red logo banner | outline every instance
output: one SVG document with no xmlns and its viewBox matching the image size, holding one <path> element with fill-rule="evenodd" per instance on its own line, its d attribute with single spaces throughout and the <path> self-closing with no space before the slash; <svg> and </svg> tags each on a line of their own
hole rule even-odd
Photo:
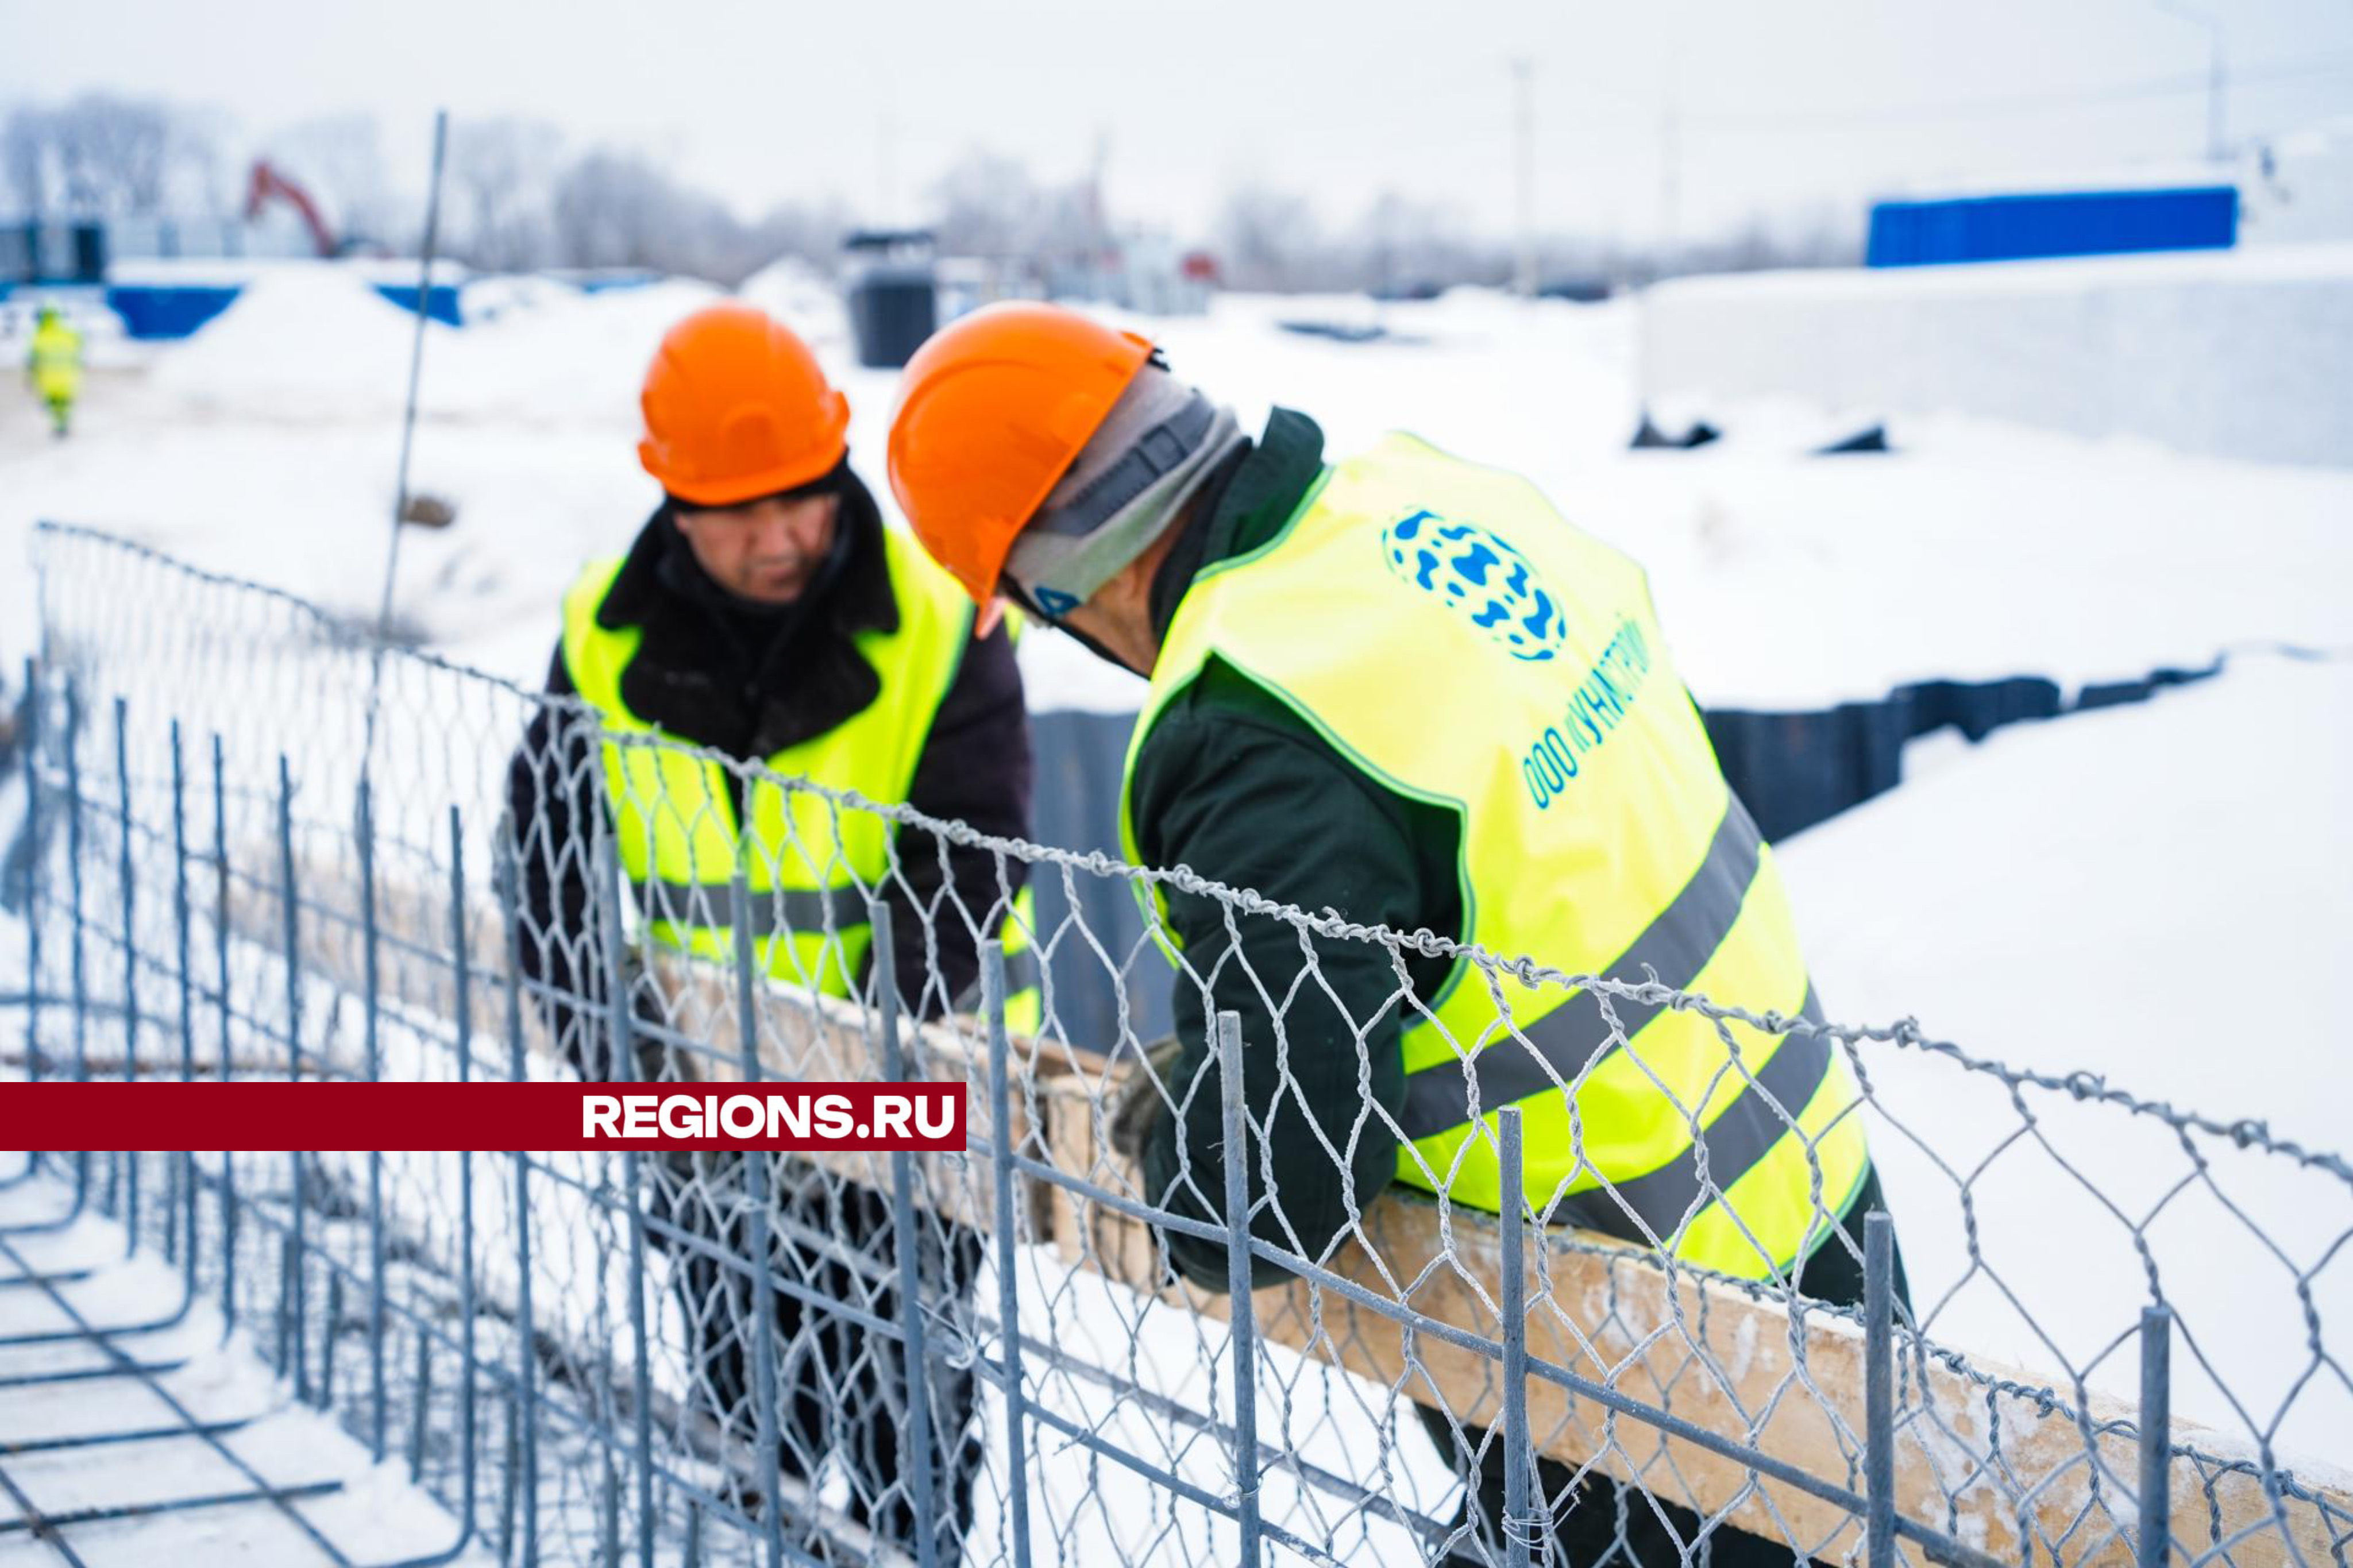
<svg viewBox="0 0 2353 1568">
<path fill-rule="evenodd" d="M 0 1083 L 0 1147 L 28 1151 L 453 1152 L 759 1149 L 784 1152 L 963 1152 L 966 1149 L 965 1089 L 956 1083 L 772 1082 L 733 1084 L 320 1082 L 142 1082 Z"/>
</svg>

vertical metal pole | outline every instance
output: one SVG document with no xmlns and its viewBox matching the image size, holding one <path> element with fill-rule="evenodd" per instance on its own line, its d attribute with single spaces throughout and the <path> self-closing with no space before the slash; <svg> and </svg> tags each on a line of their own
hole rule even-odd
<svg viewBox="0 0 2353 1568">
<path fill-rule="evenodd" d="M 1013 1140 L 1010 1133 L 1009 1043 L 1005 1016 L 1007 985 L 1002 942 L 991 939 L 980 946 L 983 1011 L 988 1031 L 992 1150 L 994 1171 L 1003 1396 L 1006 1402 L 1008 1489 L 1014 1568 L 1030 1568 L 1029 1489 L 1027 1483 L 1027 1411 L 1021 1357 Z"/>
<path fill-rule="evenodd" d="M 69 921 L 69 944 L 71 1019 L 72 1078 L 77 1082 L 88 1080 L 88 1020 L 90 1009 L 84 933 L 82 821 L 83 805 L 79 765 L 80 712 L 77 683 L 69 675 L 65 685 L 65 764 Z M 79 1212 L 89 1196 L 89 1151 L 76 1152 L 74 1211 Z"/>
<path fill-rule="evenodd" d="M 278 829 L 287 1018 L 286 1038 L 290 1081 L 301 1081 L 301 996 L 299 944 L 299 891 L 293 847 L 291 766 L 283 752 L 279 756 Z M 307 1198 L 307 1175 L 301 1152 L 289 1153 L 290 1194 L 290 1236 L 291 1249 L 287 1291 L 290 1322 L 290 1361 L 297 1403 L 309 1403 L 304 1268 Z"/>
<path fill-rule="evenodd" d="M 461 1539 L 470 1539 L 475 1531 L 478 1494 L 476 1339 L 476 1268 L 472 1150 L 459 1151 L 460 1187 L 460 1341 L 459 1438 L 462 1455 L 460 1513 Z M 448 812 L 450 840 L 450 913 L 458 1076 L 461 1085 L 471 1081 L 471 988 L 462 811 L 454 802 Z"/>
<path fill-rule="evenodd" d="M 755 1437 L 764 1491 L 763 1525 L 765 1556 L 769 1568 L 780 1568 L 784 1559 L 779 1438 L 775 1426 L 781 1400 L 774 1346 L 777 1328 L 769 1217 L 771 1201 L 767 1152 L 752 1149 L 742 1155 L 750 1215 L 749 1250 L 752 1268 L 752 1337 Z M 751 927 L 748 872 L 739 853 L 733 875 L 733 942 L 737 975 L 737 1016 L 741 1068 L 745 1082 L 757 1085 L 764 1076 L 758 1051 L 759 1017 L 755 942 Z"/>
<path fill-rule="evenodd" d="M 903 1150 L 891 1153 L 892 1230 L 900 1282 L 899 1313 L 907 1413 L 905 1430 L 916 1531 L 915 1554 L 919 1568 L 934 1568 L 937 1552 L 936 1479 L 929 1402 L 930 1373 L 913 1190 L 913 1155 Z M 891 909 L 879 899 L 871 907 L 870 965 L 875 990 L 884 1078 L 903 1082 L 906 1073 L 901 1033 Z"/>
<path fill-rule="evenodd" d="M 518 1265 L 518 1327 L 515 1410 L 522 1426 L 519 1442 L 519 1474 L 515 1479 L 522 1517 L 519 1563 L 522 1568 L 535 1568 L 537 1559 L 536 1468 L 536 1352 L 528 1152 L 514 1152 L 514 1202 Z M 518 857 L 510 822 L 503 823 L 496 841 L 495 877 L 506 933 L 506 973 L 504 980 L 510 1080 L 519 1083 L 528 1080 L 521 984 L 522 943 Z"/>
<path fill-rule="evenodd" d="M 25 660 L 26 731 L 24 749 L 26 803 L 24 839 L 29 850 L 26 886 L 26 1058 L 28 1081 L 37 1081 L 43 1077 L 43 1055 L 40 1030 L 40 1003 L 44 982 L 40 936 L 42 921 L 40 905 L 41 876 L 47 858 L 45 837 L 40 816 L 44 698 L 38 685 L 39 667 L 32 657 Z"/>
<path fill-rule="evenodd" d="M 2140 1402 L 2138 1447 L 2139 1498 L 2137 1568 L 2166 1568 L 2170 1553 L 2170 1474 L 2169 1356 L 2173 1318 L 2169 1307 L 2156 1303 L 2142 1310 L 2140 1337 Z"/>
<path fill-rule="evenodd" d="M 359 897 L 362 928 L 364 1066 L 368 1082 L 381 1079 L 381 989 L 375 882 L 375 845 L 372 783 L 363 758 L 363 770 L 354 791 L 354 837 L 360 885 Z M 384 1212 L 382 1152 L 371 1151 L 367 1158 L 369 1254 L 369 1299 L 370 1449 L 376 1461 L 382 1462 L 386 1451 L 388 1419 L 388 1376 L 385 1352 L 387 1249 Z"/>
<path fill-rule="evenodd" d="M 188 870 L 189 850 L 186 817 L 186 777 L 184 738 L 181 723 L 175 717 L 169 725 L 174 853 L 173 910 L 177 1012 L 180 1040 L 180 1079 L 184 1083 L 194 1079 L 195 992 L 192 973 L 192 923 Z M 194 1301 L 197 1289 L 198 1241 L 197 1175 L 194 1152 L 183 1150 L 173 1156 L 175 1183 L 173 1223 L 176 1226 L 185 1218 L 185 1245 L 181 1251 L 185 1300 Z"/>
<path fill-rule="evenodd" d="M 210 739 L 211 784 L 214 828 L 212 856 L 215 871 L 215 954 L 220 1079 L 225 1083 L 231 1080 L 231 1000 L 229 932 L 229 866 L 226 825 L 225 747 L 217 731 Z M 224 1152 L 221 1163 L 221 1204 L 223 1222 L 221 1300 L 224 1343 L 237 1324 L 237 1237 L 238 1207 L 234 1152 Z"/>
<path fill-rule="evenodd" d="M 1504 1505 L 1501 1522 L 1506 1563 L 1510 1568 L 1528 1568 L 1535 1532 L 1531 1494 L 1533 1452 L 1526 1398 L 1527 1378 L 1524 1160 L 1522 1113 L 1517 1106 L 1508 1106 L 1497 1114 L 1502 1200 L 1498 1223 L 1502 1272 L 1500 1297 L 1504 1383 Z"/>
<path fill-rule="evenodd" d="M 127 700 L 119 694 L 112 701 L 114 756 L 118 800 L 117 900 L 121 947 L 123 1006 L 122 1078 L 125 1082 L 136 1081 L 139 1019 L 137 980 L 138 946 L 135 923 L 132 788 L 128 760 Z M 127 1252 L 137 1247 L 140 1195 L 140 1157 L 135 1152 L 116 1152 L 110 1159 L 110 1200 L 119 1187 Z"/>
<path fill-rule="evenodd" d="M 120 813 L 118 849 L 118 892 L 122 945 L 122 975 L 124 1016 L 124 1058 L 122 1075 L 126 1081 L 135 1081 L 137 1075 L 136 1053 L 140 1022 L 138 1001 L 134 858 L 131 773 L 128 764 L 127 700 L 118 695 L 113 703 L 114 747 Z M 129 1229 L 136 1230 L 135 1160 Z"/>
<path fill-rule="evenodd" d="M 1893 1221 L 1883 1211 L 1873 1210 L 1865 1218 L 1866 1431 L 1865 1436 L 1865 1489 L 1869 1511 L 1865 1540 L 1868 1568 L 1894 1568 L 1894 1373 L 1893 1346 Z"/>
<path fill-rule="evenodd" d="M 327 1299 L 323 1327 L 321 1371 L 317 1396 L 321 1410 L 332 1410 L 339 1330 L 343 1317 L 343 1277 L 340 1269 L 329 1268 L 326 1279 Z"/>
<path fill-rule="evenodd" d="M 194 991 L 191 969 L 191 904 L 188 874 L 188 846 L 185 803 L 185 769 L 183 731 L 176 717 L 169 726 L 174 873 L 173 900 L 176 990 L 181 1051 L 180 1076 L 184 1081 L 194 1077 Z"/>
<path fill-rule="evenodd" d="M 1234 1463 L 1240 1541 L 1240 1568 L 1257 1568 L 1261 1554 L 1255 1384 L 1256 1339 L 1251 1279 L 1247 1134 L 1240 1017 L 1235 1012 L 1222 1011 L 1217 1015 L 1224 1170 L 1224 1218 L 1226 1226 L 1234 1389 Z"/>
<path fill-rule="evenodd" d="M 431 1352 L 432 1336 L 421 1324 L 417 1331 L 417 1348 L 415 1407 L 409 1443 L 408 1466 L 411 1481 L 421 1481 L 427 1431 L 432 1423 L 432 1368 Z"/>
<path fill-rule="evenodd" d="M 638 1542 L 640 1568 L 654 1568 L 655 1525 L 651 1421 L 650 1355 L 645 1299 L 646 1244 L 638 1153 L 633 1149 L 623 1152 L 623 1175 L 628 1205 L 629 1259 L 628 1284 L 631 1332 L 635 1359 L 635 1480 L 638 1512 Z M 625 983 L 626 965 L 619 905 L 620 868 L 613 833 L 603 829 L 596 834 L 595 890 L 603 928 L 605 984 L 614 1075 L 626 1081 L 638 1079 L 632 1002 Z"/>
<path fill-rule="evenodd" d="M 512 1561 L 514 1537 L 519 1437 L 521 1415 L 515 1396 L 512 1392 L 505 1404 L 506 1415 L 502 1457 L 500 1520 L 496 1550 L 497 1559 L 502 1568 Z"/>
</svg>

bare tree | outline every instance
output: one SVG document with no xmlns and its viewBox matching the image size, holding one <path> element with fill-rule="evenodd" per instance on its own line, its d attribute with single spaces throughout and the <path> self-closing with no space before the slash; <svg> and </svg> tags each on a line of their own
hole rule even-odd
<svg viewBox="0 0 2353 1568">
<path fill-rule="evenodd" d="M 648 160 L 635 155 L 599 151 L 586 154 L 568 169 L 556 186 L 553 206 L 557 255 L 565 264 L 584 267 L 627 267 L 710 275 L 725 268 L 714 252 L 726 249 L 736 225 L 719 202 L 681 185 Z"/>
<path fill-rule="evenodd" d="M 25 104 L 12 110 L 0 132 L 0 173 L 6 180 L 11 209 L 16 214 L 37 221 L 45 216 L 53 205 L 55 174 L 51 163 L 48 112 Z"/>
<path fill-rule="evenodd" d="M 770 210 L 744 235 L 744 244 L 752 259 L 749 268 L 753 270 L 786 257 L 797 258 L 821 272 L 831 272 L 839 261 L 842 238 L 857 224 L 853 215 L 838 198 L 809 205 L 784 204 Z"/>
<path fill-rule="evenodd" d="M 24 104 L 11 112 L 0 132 L 0 171 L 5 173 L 12 205 L 28 218 L 59 216 L 87 218 L 158 216 L 202 190 L 217 158 L 217 143 L 206 117 L 177 109 L 162 100 L 130 99 L 105 93 L 88 93 L 51 109 Z"/>
<path fill-rule="evenodd" d="M 327 220 L 346 245 L 356 238 L 389 244 L 398 230 L 413 221 L 396 203 L 375 119 L 365 114 L 343 114 L 305 121 L 269 137 L 263 151 L 282 172 L 301 184 L 320 205 Z"/>
<path fill-rule="evenodd" d="M 1258 185 L 1243 185 L 1227 195 L 1216 225 L 1216 241 L 1227 282 L 1239 289 L 1282 291 L 1314 286 L 1320 239 L 1316 220 L 1303 197 Z"/>
<path fill-rule="evenodd" d="M 1103 228 L 1088 182 L 1042 184 L 1017 160 L 981 152 L 965 159 L 935 182 L 929 194 L 936 215 L 934 226 L 943 248 L 958 254 L 1019 258 L 1042 265 L 1083 259 L 1097 243 Z"/>
<path fill-rule="evenodd" d="M 451 130 L 448 174 L 455 253 L 484 269 L 516 270 L 548 265 L 556 258 L 556 238 L 554 197 L 564 153 L 562 134 L 543 121 L 502 118 L 456 122 Z"/>
</svg>

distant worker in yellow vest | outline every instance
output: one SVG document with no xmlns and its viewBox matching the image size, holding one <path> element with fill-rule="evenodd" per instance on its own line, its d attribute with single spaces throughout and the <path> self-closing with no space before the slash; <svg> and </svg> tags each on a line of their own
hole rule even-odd
<svg viewBox="0 0 2353 1568">
<path fill-rule="evenodd" d="M 1434 934 L 1569 973 L 1663 982 L 1760 1015 L 1821 1019 L 1772 854 L 1728 786 L 1668 653 L 1641 569 L 1569 523 L 1530 482 L 1397 434 L 1334 461 L 1311 419 L 1278 407 L 1254 441 L 1227 411 L 1172 374 L 1150 342 L 1049 305 L 990 306 L 944 329 L 910 363 L 889 452 L 892 484 L 918 538 L 982 605 L 1008 598 L 1150 681 L 1129 750 L 1122 813 L 1126 855 L 1365 924 Z M 1729 1025 L 1727 1037 L 1703 1013 L 1502 980 L 1509 1030 L 1487 978 L 1466 960 L 1400 948 L 1410 1000 L 1385 946 L 1317 938 L 1309 976 L 1296 928 L 1163 886 L 1153 915 L 1190 970 L 1174 992 L 1178 1052 L 1163 1069 L 1168 1104 L 1139 1138 L 1146 1194 L 1183 1217 L 1218 1219 L 1225 1160 L 1207 1017 L 1211 1007 L 1241 1015 L 1255 1235 L 1320 1258 L 1392 1180 L 1492 1212 L 1503 1202 L 1492 1112 L 1522 1107 L 1528 1198 L 1550 1217 L 1665 1249 L 1695 1266 L 1839 1301 L 1860 1300 L 1862 1215 L 1879 1203 L 1849 1066 L 1824 1037 Z M 1560 1562 L 1679 1563 L 1701 1521 L 1542 1462 Z M 1424 1408 L 1430 1434 L 1472 1483 L 1453 1549 L 1459 1561 L 1502 1561 L 1503 1445 Z M 1222 1245 L 1165 1230 L 1174 1265 L 1205 1289 L 1227 1286 Z M 1789 1547 L 1718 1527 L 1712 1561 L 1788 1564 Z"/>
<path fill-rule="evenodd" d="M 83 341 L 80 333 L 66 322 L 55 306 L 44 303 L 38 310 L 27 360 L 27 378 L 37 397 L 44 404 L 51 419 L 53 437 L 62 438 L 69 434 L 72 412 L 81 386 Z"/>
<path fill-rule="evenodd" d="M 769 985 L 787 994 L 875 999 L 890 985 L 911 1016 L 974 1007 L 981 937 L 1007 941 L 1013 1026 L 1035 1027 L 1037 995 L 1021 866 L 778 780 L 801 781 L 1014 837 L 1027 833 L 1032 765 L 1022 688 L 1007 628 L 976 626 L 974 605 L 910 538 L 890 528 L 847 458 L 848 405 L 799 338 L 760 310 L 732 302 L 696 311 L 666 335 L 644 379 L 639 458 L 666 495 L 626 553 L 590 563 L 566 594 L 548 692 L 584 700 L 600 721 L 596 739 L 553 704 L 534 720 L 510 769 L 510 807 L 521 867 L 522 964 L 575 1063 L 592 1079 L 696 1072 L 641 1034 L 636 1061 L 611 1058 L 590 877 L 600 814 L 648 942 L 733 964 L 743 924 Z M 849 1479 L 851 1521 L 912 1556 L 917 1553 L 896 1343 L 780 1290 L 774 1357 L 782 1464 L 812 1494 L 829 1455 Z M 751 1279 L 723 1260 L 750 1255 L 738 1164 L 730 1157 L 681 1157 L 657 1173 L 651 1208 L 700 1243 L 680 1247 L 680 1301 L 694 1336 L 692 1405 L 747 1438 L 758 1422 Z M 891 1278 L 894 1261 L 888 1201 L 841 1179 L 786 1171 L 776 1179 L 786 1214 L 776 1234 L 830 1238 L 815 1253 L 779 1238 L 771 1266 L 839 1300 L 875 1302 L 858 1255 Z M 924 1555 L 957 1561 L 976 1458 L 973 1375 L 934 1359 L 929 1373 L 939 1534 Z M 967 1297 L 980 1250 L 969 1230 L 927 1221 L 920 1237 L 922 1276 L 955 1300 Z M 876 951 L 872 910 L 892 910 L 890 951 Z M 640 981 L 631 999 L 661 1022 Z"/>
</svg>

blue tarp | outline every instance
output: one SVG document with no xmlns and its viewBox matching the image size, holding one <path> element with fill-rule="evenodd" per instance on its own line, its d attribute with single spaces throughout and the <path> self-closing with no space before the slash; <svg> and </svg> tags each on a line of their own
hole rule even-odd
<svg viewBox="0 0 2353 1568">
<path fill-rule="evenodd" d="M 237 286 L 110 286 L 106 291 L 106 304 L 122 319 L 128 336 L 141 341 L 186 338 L 229 307 L 241 290 Z"/>
<path fill-rule="evenodd" d="M 238 285 L 142 284 L 109 286 L 105 302 L 122 318 L 129 336 L 142 341 L 186 338 L 228 308 L 242 290 Z M 449 326 L 461 325 L 459 289 L 453 284 L 433 285 L 427 292 L 427 316 Z M 415 285 L 376 284 L 377 293 L 404 309 L 414 309 L 417 295 Z"/>
<path fill-rule="evenodd" d="M 431 320 L 454 327 L 461 325 L 459 288 L 454 285 L 431 285 L 426 292 L 426 315 Z M 411 310 L 415 308 L 418 292 L 415 285 L 378 284 L 375 291 L 394 303 Z"/>
<path fill-rule="evenodd" d="M 1883 201 L 1873 207 L 1865 264 L 1874 268 L 2140 252 L 2227 248 L 2235 245 L 2239 195 L 2233 186 L 2222 186 L 2026 194 L 1927 201 Z"/>
</svg>

